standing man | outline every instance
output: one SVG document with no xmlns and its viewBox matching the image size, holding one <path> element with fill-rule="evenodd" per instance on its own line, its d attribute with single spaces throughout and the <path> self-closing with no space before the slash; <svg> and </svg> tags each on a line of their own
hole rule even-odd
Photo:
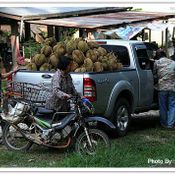
<svg viewBox="0 0 175 175">
<path fill-rule="evenodd" d="M 154 66 L 153 75 L 154 73 L 154 79 L 156 76 L 158 84 L 157 85 L 159 102 L 160 116 L 160 122 L 162 126 L 166 128 L 172 129 L 174 128 L 175 120 L 175 61 L 172 60 L 167 58 L 166 54 L 163 50 L 159 49 L 156 53 L 156 58 L 159 59 L 155 61 Z"/>
</svg>

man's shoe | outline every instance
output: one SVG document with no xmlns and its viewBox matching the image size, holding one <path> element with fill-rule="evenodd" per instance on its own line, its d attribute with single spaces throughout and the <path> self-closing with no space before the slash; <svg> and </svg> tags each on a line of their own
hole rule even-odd
<svg viewBox="0 0 175 175">
<path fill-rule="evenodd" d="M 175 130 L 175 128 L 173 127 L 164 127 L 164 129 L 172 131 Z"/>
<path fill-rule="evenodd" d="M 167 130 L 175 130 L 175 127 L 166 126 L 162 124 L 161 123 L 162 128 L 163 128 Z"/>
</svg>

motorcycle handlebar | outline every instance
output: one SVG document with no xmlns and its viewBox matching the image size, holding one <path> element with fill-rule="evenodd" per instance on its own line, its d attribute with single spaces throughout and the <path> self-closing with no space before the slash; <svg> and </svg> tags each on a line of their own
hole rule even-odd
<svg viewBox="0 0 175 175">
<path fill-rule="evenodd" d="M 71 101 L 76 104 L 81 105 L 82 104 L 81 97 L 78 95 L 74 95 L 76 96 L 72 96 L 66 101 Z"/>
</svg>

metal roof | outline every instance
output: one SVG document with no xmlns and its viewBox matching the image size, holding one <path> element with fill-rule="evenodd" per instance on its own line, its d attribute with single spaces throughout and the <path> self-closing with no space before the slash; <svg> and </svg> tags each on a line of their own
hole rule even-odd
<svg viewBox="0 0 175 175">
<path fill-rule="evenodd" d="M 0 17 L 3 17 L 18 20 L 22 20 L 20 19 L 26 20 L 41 19 L 65 17 L 73 16 L 88 15 L 103 13 L 121 11 L 127 11 L 125 10 L 133 8 L 131 7 L 99 7 L 101 8 L 95 7 L 47 7 L 49 8 L 45 7 L 0 7 Z"/>
<path fill-rule="evenodd" d="M 163 20 L 171 18 L 175 18 L 175 14 L 166 13 L 162 13 L 158 12 L 159 13 L 149 12 L 140 12 L 127 11 L 123 12 L 109 13 L 105 14 L 93 15 L 77 17 L 64 18 L 58 19 L 37 20 L 35 21 L 26 21 L 33 24 L 49 25 L 66 27 L 83 28 L 92 29 L 99 28 L 114 27 L 118 27 L 122 25 L 141 22 L 147 21 L 158 20 Z"/>
</svg>

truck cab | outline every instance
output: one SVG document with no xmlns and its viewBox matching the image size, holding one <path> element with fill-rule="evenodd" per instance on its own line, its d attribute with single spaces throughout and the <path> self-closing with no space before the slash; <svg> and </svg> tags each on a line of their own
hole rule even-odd
<svg viewBox="0 0 175 175">
<path fill-rule="evenodd" d="M 149 43 L 145 44 L 144 42 L 140 41 L 136 41 L 110 40 L 99 40 L 96 42 L 101 43 L 106 43 L 101 46 L 108 50 L 113 52 L 116 54 L 123 65 L 125 70 L 134 70 L 138 73 L 135 77 L 136 80 L 137 78 L 137 83 L 135 80 L 135 82 L 139 88 L 135 88 L 135 98 L 137 102 L 136 104 L 135 104 L 138 111 L 143 110 L 143 106 L 145 108 L 150 108 L 151 105 L 152 107 L 153 102 L 154 90 L 153 92 L 154 87 L 153 82 L 153 76 L 150 63 L 150 58 L 148 54 L 148 47 L 150 50 Z M 130 79 L 129 81 L 134 81 Z M 150 93 L 145 93 L 145 92 L 149 92 Z"/>
</svg>

